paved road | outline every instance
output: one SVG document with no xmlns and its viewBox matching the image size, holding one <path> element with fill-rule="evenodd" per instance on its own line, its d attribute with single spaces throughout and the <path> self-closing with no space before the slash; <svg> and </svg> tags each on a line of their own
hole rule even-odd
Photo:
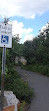
<svg viewBox="0 0 49 111">
<path fill-rule="evenodd" d="M 36 98 L 32 99 L 29 111 L 49 111 L 49 77 L 44 76 L 39 74 L 36 74 L 36 73 L 24 70 L 23 70 L 19 67 L 17 67 L 17 70 L 21 76 L 24 80 L 28 81 L 29 86 L 32 88 L 34 88 L 35 96 L 35 97 Z"/>
</svg>

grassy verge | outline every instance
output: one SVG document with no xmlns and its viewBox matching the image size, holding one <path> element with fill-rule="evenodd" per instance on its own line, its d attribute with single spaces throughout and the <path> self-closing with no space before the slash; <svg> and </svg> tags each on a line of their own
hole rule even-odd
<svg viewBox="0 0 49 111">
<path fill-rule="evenodd" d="M 20 105 L 20 109 L 17 111 L 28 111 L 28 110 L 30 106 L 30 104 L 28 104 L 24 101 L 22 101 L 22 103 Z"/>
<path fill-rule="evenodd" d="M 5 76 L 5 90 L 9 90 L 13 91 L 13 92 L 20 101 L 24 101 L 28 103 L 29 103 L 32 96 L 34 96 L 34 92 L 33 89 L 29 88 L 28 83 L 23 81 L 23 80 L 19 75 L 15 69 L 15 67 L 14 69 L 12 65 L 12 68 L 10 65 L 10 69 L 9 67 L 8 71 Z"/>
<path fill-rule="evenodd" d="M 36 72 L 44 75 L 49 76 L 49 65 L 47 65 L 35 64 L 36 65 L 31 65 L 21 66 L 21 68 L 34 72 Z"/>
<path fill-rule="evenodd" d="M 29 88 L 28 83 L 29 82 L 24 82 L 23 80 L 19 75 L 15 69 L 15 67 L 13 63 L 11 66 L 11 63 L 8 67 L 7 65 L 6 67 L 5 80 L 4 89 L 8 91 L 13 91 L 13 92 L 20 101 L 21 102 L 21 106 L 19 110 L 20 111 L 24 111 L 25 107 L 29 106 L 27 105 L 30 104 L 31 99 L 34 95 L 34 93 L 33 89 Z M 0 88 L 1 86 L 1 73 L 0 75 Z"/>
</svg>

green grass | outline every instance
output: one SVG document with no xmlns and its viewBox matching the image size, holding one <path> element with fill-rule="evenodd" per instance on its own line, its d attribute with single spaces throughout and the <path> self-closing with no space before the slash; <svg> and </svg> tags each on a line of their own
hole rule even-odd
<svg viewBox="0 0 49 111">
<path fill-rule="evenodd" d="M 30 102 L 31 97 L 34 96 L 34 92 L 33 89 L 29 88 L 28 83 L 29 82 L 24 82 L 22 78 L 21 80 L 21 78 L 17 72 L 14 68 L 12 69 L 13 68 L 9 68 L 8 73 L 5 77 L 5 90 L 9 90 L 13 91 L 13 92 L 20 101 L 24 101 L 23 100 L 27 102 L 27 103 Z"/>
<path fill-rule="evenodd" d="M 49 76 L 49 66 L 47 65 L 35 64 L 33 65 L 27 65 L 24 67 L 25 66 L 21 66 L 21 68 L 34 72 L 36 72 L 44 75 Z"/>
</svg>

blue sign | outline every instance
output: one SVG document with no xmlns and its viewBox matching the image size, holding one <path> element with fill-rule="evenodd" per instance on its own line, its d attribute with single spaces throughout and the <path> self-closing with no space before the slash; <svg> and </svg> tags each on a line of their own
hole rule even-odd
<svg viewBox="0 0 49 111">
<path fill-rule="evenodd" d="M 1 43 L 8 44 L 9 40 L 9 36 L 1 35 Z"/>
</svg>

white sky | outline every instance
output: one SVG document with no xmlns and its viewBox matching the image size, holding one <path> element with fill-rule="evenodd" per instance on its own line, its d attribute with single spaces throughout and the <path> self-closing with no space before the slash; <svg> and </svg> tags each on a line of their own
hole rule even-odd
<svg viewBox="0 0 49 111">
<path fill-rule="evenodd" d="M 42 14 L 46 11 L 49 10 L 49 0 L 0 0 L 0 15 L 5 16 L 13 16 L 17 15 L 18 16 L 22 16 L 28 18 L 34 18 L 36 14 Z"/>
<path fill-rule="evenodd" d="M 34 19 L 36 15 L 37 14 L 41 15 L 42 14 L 48 10 L 49 10 L 49 0 L 0 0 L 0 18 L 1 16 L 5 17 L 6 15 L 6 17 L 15 16 L 21 16 L 26 18 L 30 18 Z M 32 36 L 33 28 L 32 30 L 29 26 L 28 30 L 27 28 L 24 28 L 24 24 L 21 22 L 18 23 L 18 21 L 13 21 L 13 32 L 12 30 L 13 35 L 18 34 L 19 34 L 19 37 L 22 38 L 23 38 L 24 35 L 24 41 L 23 42 L 27 40 L 32 40 L 33 38 L 33 34 Z"/>
<path fill-rule="evenodd" d="M 33 29 L 31 28 L 24 28 L 23 22 L 19 22 L 15 20 L 14 22 L 13 20 L 12 27 L 12 34 L 14 35 L 19 34 L 19 38 L 21 38 L 21 40 L 24 36 L 23 42 L 25 42 L 27 40 L 31 40 L 35 37 L 31 34 L 33 31 Z"/>
</svg>

